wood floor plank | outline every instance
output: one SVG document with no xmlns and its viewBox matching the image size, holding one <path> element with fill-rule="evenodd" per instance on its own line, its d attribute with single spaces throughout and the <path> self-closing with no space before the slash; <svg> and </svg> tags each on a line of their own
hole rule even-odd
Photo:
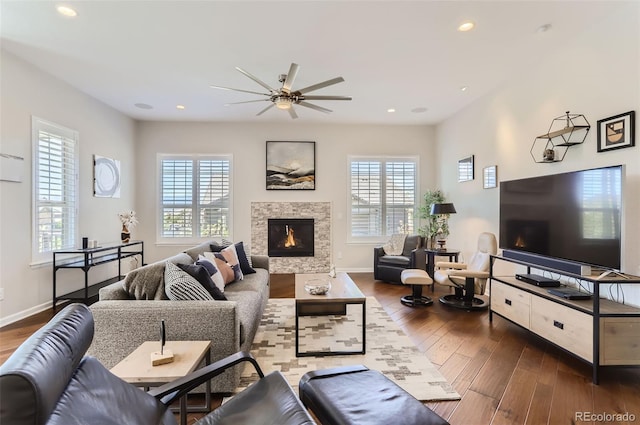
<svg viewBox="0 0 640 425">
<path fill-rule="evenodd" d="M 458 406 L 449 419 L 452 424 L 479 425 L 483 425 L 490 424 L 497 408 L 498 400 L 476 392 L 469 390 L 460 402 Z"/>
<path fill-rule="evenodd" d="M 530 402 L 536 387 L 536 373 L 522 368 L 517 368 L 514 372 L 505 391 L 505 396 L 501 399 L 496 413 L 492 422 L 493 425 L 524 425 L 526 420 L 529 408 Z M 517 387 L 517 391 L 513 390 Z"/>
<path fill-rule="evenodd" d="M 529 408 L 525 424 L 528 425 L 554 425 L 549 422 L 550 407 L 553 398 L 554 386 L 542 383 L 538 381 L 535 387 L 535 389 L 529 404 Z"/>
<path fill-rule="evenodd" d="M 549 424 L 568 424 L 577 422 L 576 417 L 576 412 L 594 412 L 594 403 L 592 385 L 588 377 L 576 375 L 570 371 L 558 370 L 558 377 L 551 402 L 549 420 Z"/>
</svg>

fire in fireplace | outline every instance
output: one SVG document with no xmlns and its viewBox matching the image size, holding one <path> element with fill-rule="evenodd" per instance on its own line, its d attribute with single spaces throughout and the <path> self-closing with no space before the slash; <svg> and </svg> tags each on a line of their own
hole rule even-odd
<svg viewBox="0 0 640 425">
<path fill-rule="evenodd" d="M 310 219 L 268 219 L 268 255 L 271 257 L 314 257 L 314 219 Z"/>
</svg>

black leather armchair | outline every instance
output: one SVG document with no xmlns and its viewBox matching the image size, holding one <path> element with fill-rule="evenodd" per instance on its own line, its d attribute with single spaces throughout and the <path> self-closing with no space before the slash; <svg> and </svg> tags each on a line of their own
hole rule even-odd
<svg viewBox="0 0 640 425">
<path fill-rule="evenodd" d="M 85 425 L 89 424 L 114 425 L 128 425 L 177 424 L 168 406 L 193 389 L 239 363 L 249 361 L 256 369 L 260 380 L 199 421 L 197 425 L 230 424 L 265 424 L 298 425 L 315 424 L 283 375 L 275 371 L 265 377 L 254 358 L 249 353 L 238 353 L 198 370 L 187 376 L 148 392 L 143 391 L 115 376 L 94 358 L 84 354 L 93 340 L 94 324 L 90 310 L 82 304 L 72 304 L 61 311 L 51 321 L 25 341 L 0 368 L 0 423 L 15 425 Z"/>
<path fill-rule="evenodd" d="M 386 255 L 382 246 L 374 248 L 374 279 L 394 283 L 401 283 L 401 274 L 404 269 L 426 269 L 426 254 L 423 248 L 423 238 L 418 235 L 408 235 L 405 240 L 403 251 L 401 255 Z"/>
</svg>

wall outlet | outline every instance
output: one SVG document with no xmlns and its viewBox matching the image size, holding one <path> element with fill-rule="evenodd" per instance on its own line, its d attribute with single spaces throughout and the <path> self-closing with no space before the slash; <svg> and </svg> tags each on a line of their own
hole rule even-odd
<svg viewBox="0 0 640 425">
<path fill-rule="evenodd" d="M 0 288 L 0 301 L 4 300 L 5 292 L 4 293 L 4 288 Z"/>
</svg>

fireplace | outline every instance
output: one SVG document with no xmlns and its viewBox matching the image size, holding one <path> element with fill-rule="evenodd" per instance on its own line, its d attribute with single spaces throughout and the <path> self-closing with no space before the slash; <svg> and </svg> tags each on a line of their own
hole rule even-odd
<svg viewBox="0 0 640 425">
<path fill-rule="evenodd" d="M 268 219 L 268 257 L 314 257 L 314 218 L 304 219 Z"/>
</svg>

